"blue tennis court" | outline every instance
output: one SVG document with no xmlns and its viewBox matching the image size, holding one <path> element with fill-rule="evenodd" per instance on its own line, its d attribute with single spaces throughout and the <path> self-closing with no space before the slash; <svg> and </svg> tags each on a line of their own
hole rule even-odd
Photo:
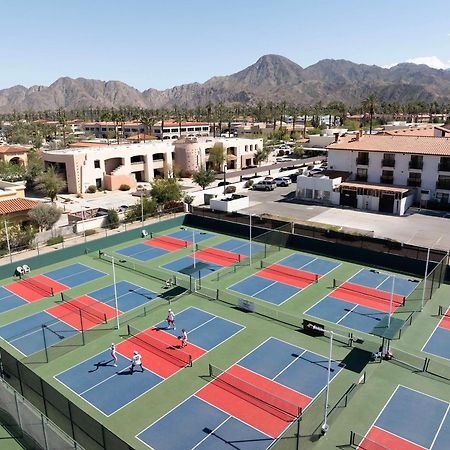
<svg viewBox="0 0 450 450">
<path fill-rule="evenodd" d="M 138 341 L 131 337 L 117 345 L 117 367 L 114 366 L 108 349 L 65 371 L 55 377 L 69 389 L 81 397 L 108 417 L 150 390 L 183 368 L 178 365 L 174 365 L 171 361 L 170 349 L 174 346 L 168 346 L 167 360 L 158 358 L 162 349 L 155 348 L 156 353 L 152 353 L 152 342 L 143 342 L 144 346 L 140 349 Z M 197 358 L 204 354 L 242 330 L 243 326 L 193 307 L 190 307 L 176 314 L 176 323 L 179 329 L 184 328 L 188 330 L 189 336 L 189 343 L 185 351 L 197 352 Z M 175 330 L 165 330 L 165 322 L 161 322 L 156 327 L 160 342 L 178 342 Z M 130 349 L 137 349 L 143 354 L 143 371 L 130 371 Z M 190 370 L 187 366 L 184 370 Z"/>
<path fill-rule="evenodd" d="M 248 243 L 250 242 L 237 239 L 231 239 L 219 244 L 218 244 L 213 247 L 222 250 L 246 256 L 250 256 L 250 254 L 256 254 L 264 251 L 264 244 L 254 243 Z"/>
<path fill-rule="evenodd" d="M 116 251 L 116 253 L 129 257 L 131 257 L 141 261 L 147 261 L 169 253 L 169 251 L 142 243 L 132 245 Z"/>
<path fill-rule="evenodd" d="M 404 450 L 430 449 L 437 450 L 448 450 L 450 440 L 450 417 L 449 413 L 450 406 L 447 402 L 401 385 L 399 385 L 377 418 L 359 448 L 384 448 Z"/>
<path fill-rule="evenodd" d="M 277 262 L 277 265 L 280 265 L 308 272 L 322 276 L 327 274 L 336 268 L 341 264 L 337 262 L 300 253 L 295 253 Z"/>
<path fill-rule="evenodd" d="M 24 355 L 28 356 L 45 348 L 55 344 L 64 339 L 77 335 L 80 331 L 45 311 L 42 311 L 0 327 L 0 337 Z"/>
<path fill-rule="evenodd" d="M 434 330 L 422 349 L 422 351 L 450 360 L 450 308 L 448 308 Z"/>
<path fill-rule="evenodd" d="M 300 288 L 292 286 L 255 275 L 251 275 L 243 280 L 227 288 L 240 294 L 244 294 L 248 296 L 260 299 L 276 305 L 280 305 L 288 300 L 295 295 L 302 291 Z"/>
<path fill-rule="evenodd" d="M 201 261 L 197 258 L 195 258 L 191 255 L 177 259 L 162 266 L 162 268 L 178 273 L 182 273 L 182 270 L 194 266 L 194 262 Z M 208 262 L 208 268 L 203 268 L 199 271 L 194 273 L 192 276 L 194 278 L 202 278 L 209 275 L 214 272 L 223 268 L 224 267 Z"/>
<path fill-rule="evenodd" d="M 116 286 L 118 309 L 123 312 L 127 312 L 133 309 L 143 305 L 159 296 L 159 294 L 152 291 L 129 282 L 123 280 L 116 283 Z M 114 285 L 110 285 L 87 294 L 89 297 L 106 304 L 114 308 L 115 306 L 115 300 Z"/>
<path fill-rule="evenodd" d="M 196 244 L 216 236 L 215 234 L 210 233 L 198 230 L 190 229 L 184 229 L 168 234 L 168 236 L 178 239 L 190 242 L 192 243 L 194 237 Z"/>
<path fill-rule="evenodd" d="M 0 287 L 0 313 L 4 312 L 29 303 L 25 300 L 17 295 L 11 292 L 3 287 Z"/>
<path fill-rule="evenodd" d="M 76 263 L 51 271 L 42 274 L 58 282 L 71 288 L 78 286 L 105 276 L 107 275 L 106 273 L 89 267 L 80 263 Z"/>
<path fill-rule="evenodd" d="M 138 434 L 137 438 L 149 447 L 158 450 L 181 450 L 197 448 L 206 449 L 225 449 L 242 448 L 254 450 L 266 450 L 290 423 L 266 412 L 251 403 L 246 403 L 242 396 L 237 396 L 235 404 L 231 382 L 227 377 L 228 388 L 216 387 L 214 380 Z M 328 364 L 327 358 L 275 338 L 269 338 L 249 354 L 227 370 L 226 373 L 238 373 L 254 378 L 256 383 L 264 383 L 265 387 L 271 386 L 278 396 L 285 394 L 299 402 L 303 411 L 324 388 L 327 382 Z M 344 367 L 333 360 L 331 376 L 333 380 Z M 243 386 L 242 379 L 236 379 L 238 391 Z"/>
</svg>

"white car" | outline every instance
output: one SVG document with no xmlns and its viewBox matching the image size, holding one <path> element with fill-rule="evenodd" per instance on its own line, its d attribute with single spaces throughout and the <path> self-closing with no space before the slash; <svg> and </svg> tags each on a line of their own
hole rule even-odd
<svg viewBox="0 0 450 450">
<path fill-rule="evenodd" d="M 291 179 L 288 177 L 278 177 L 274 179 L 274 180 L 277 186 L 283 186 L 285 187 L 291 184 Z"/>
</svg>

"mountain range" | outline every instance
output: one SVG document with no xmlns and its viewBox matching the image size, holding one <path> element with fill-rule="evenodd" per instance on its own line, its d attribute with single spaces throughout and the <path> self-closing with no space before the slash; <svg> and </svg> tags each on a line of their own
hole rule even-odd
<svg viewBox="0 0 450 450">
<path fill-rule="evenodd" d="M 324 104 L 334 101 L 341 101 L 349 105 L 357 105 L 370 93 L 375 94 L 380 100 L 401 102 L 416 101 L 450 103 L 450 71 L 433 69 L 425 65 L 402 63 L 388 69 L 373 65 L 358 64 L 345 60 L 325 59 L 305 68 L 282 56 L 276 55 L 265 55 L 248 67 L 231 75 L 214 77 L 203 83 L 185 84 L 164 90 L 148 89 L 142 92 L 120 81 L 104 81 L 81 78 L 61 77 L 49 86 L 33 86 L 29 88 L 19 85 L 6 89 L 0 90 L 0 113 L 31 110 L 54 110 L 59 108 L 72 109 L 92 107 L 109 107 L 132 106 L 146 108 L 194 107 L 216 102 L 255 104 L 260 101 L 285 102 L 306 105 L 314 104 L 320 101 Z"/>
</svg>

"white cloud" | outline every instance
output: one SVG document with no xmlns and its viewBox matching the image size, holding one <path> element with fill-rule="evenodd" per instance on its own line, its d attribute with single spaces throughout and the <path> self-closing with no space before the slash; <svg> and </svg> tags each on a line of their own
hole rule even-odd
<svg viewBox="0 0 450 450">
<path fill-rule="evenodd" d="M 399 63 L 393 63 L 391 64 L 383 65 L 380 67 L 387 69 L 389 69 L 397 65 Z"/>
<path fill-rule="evenodd" d="M 417 64 L 424 64 L 432 68 L 439 69 L 445 69 L 450 68 L 450 64 L 447 63 L 450 61 L 445 62 L 441 60 L 436 56 L 427 56 L 423 57 L 418 57 L 405 61 L 407 62 Z"/>
</svg>

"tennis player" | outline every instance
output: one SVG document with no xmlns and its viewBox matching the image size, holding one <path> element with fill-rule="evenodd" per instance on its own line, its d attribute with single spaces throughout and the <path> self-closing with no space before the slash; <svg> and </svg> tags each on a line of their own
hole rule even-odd
<svg viewBox="0 0 450 450">
<path fill-rule="evenodd" d="M 187 331 L 184 329 L 182 329 L 182 333 L 180 337 L 181 341 L 181 346 L 182 348 L 186 347 L 188 342 L 188 338 Z"/>
<path fill-rule="evenodd" d="M 117 367 L 117 363 L 118 359 L 116 353 L 116 348 L 114 343 L 112 343 L 110 347 L 110 352 L 112 360 L 114 364 L 112 365 L 115 367 Z"/>
<path fill-rule="evenodd" d="M 130 370 L 132 374 L 134 370 L 135 365 L 136 366 L 140 366 L 142 373 L 144 370 L 142 364 L 142 357 L 136 349 L 133 353 L 133 357 L 132 355 Z"/>
<path fill-rule="evenodd" d="M 172 328 L 175 330 L 176 330 L 175 323 L 175 315 L 171 309 L 168 310 L 167 321 L 168 327 L 169 329 Z"/>
</svg>

